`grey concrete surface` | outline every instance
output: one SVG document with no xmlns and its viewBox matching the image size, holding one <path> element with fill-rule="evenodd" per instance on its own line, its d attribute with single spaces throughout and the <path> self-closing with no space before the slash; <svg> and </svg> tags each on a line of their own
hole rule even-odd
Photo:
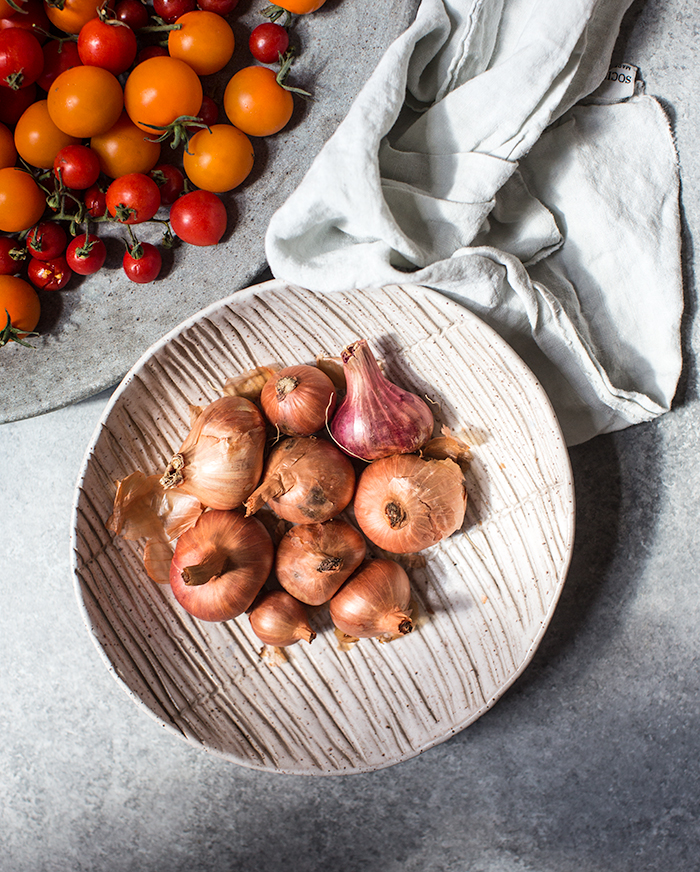
<svg viewBox="0 0 700 872">
<path fill-rule="evenodd" d="M 674 124 L 682 167 L 687 304 L 684 332 L 685 369 L 673 411 L 657 420 L 571 449 L 577 493 L 577 540 L 571 569 L 555 617 L 529 668 L 492 710 L 464 732 L 413 760 L 374 774 L 328 779 L 281 776 L 247 770 L 212 757 L 172 736 L 137 708 L 109 675 L 82 622 L 71 583 L 69 544 L 71 503 L 82 455 L 110 393 L 44 415 L 0 426 L 1 485 L 0 592 L 0 871 L 7 872 L 399 872 L 694 872 L 700 868 L 700 538 L 697 534 L 700 402 L 697 388 L 698 332 L 694 251 L 699 205 L 697 36 L 700 12 L 679 0 L 638 0 L 630 10 L 621 39 L 624 60 L 639 65 L 650 92 L 663 98 Z"/>
</svg>

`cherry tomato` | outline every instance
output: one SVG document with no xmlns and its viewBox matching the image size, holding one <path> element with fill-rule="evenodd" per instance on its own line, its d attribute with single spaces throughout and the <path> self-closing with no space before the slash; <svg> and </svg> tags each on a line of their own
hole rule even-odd
<svg viewBox="0 0 700 872">
<path fill-rule="evenodd" d="M 0 168 L 9 167 L 14 167 L 17 159 L 17 151 L 14 142 L 14 135 L 6 125 L 0 122 Z"/>
<path fill-rule="evenodd" d="M 292 94 L 278 83 L 275 72 L 267 67 L 250 66 L 241 70 L 232 77 L 226 87 L 224 95 L 224 109 L 231 123 L 245 133 L 252 136 L 266 136 L 278 132 L 289 122 L 294 108 Z"/>
<path fill-rule="evenodd" d="M 184 176 L 178 167 L 172 164 L 159 164 L 151 170 L 150 175 L 159 187 L 162 205 L 171 205 L 182 193 L 184 189 Z"/>
<path fill-rule="evenodd" d="M 45 7 L 48 17 L 52 24 L 65 33 L 77 34 L 87 21 L 97 16 L 97 10 L 104 0 L 44 0 Z"/>
<path fill-rule="evenodd" d="M 30 105 L 17 122 L 14 133 L 15 146 L 21 158 L 32 166 L 40 168 L 48 168 L 52 167 L 57 154 L 63 147 L 80 142 L 77 138 L 69 135 L 58 128 L 49 115 L 48 104 L 46 100 L 40 100 Z"/>
<path fill-rule="evenodd" d="M 177 58 L 165 57 L 153 57 L 137 65 L 132 71 L 126 81 L 124 93 L 125 108 L 132 121 L 140 128 L 153 134 L 159 132 L 153 128 L 165 129 L 181 116 L 195 116 L 202 103 L 203 91 L 200 79 L 190 66 Z"/>
<path fill-rule="evenodd" d="M 26 238 L 26 245 L 28 253 L 38 261 L 50 261 L 64 253 L 67 243 L 67 235 L 63 227 L 55 222 L 45 221 L 33 226 Z"/>
<path fill-rule="evenodd" d="M 326 0 L 282 0 L 279 2 L 276 0 L 275 5 L 280 7 L 294 14 L 307 14 L 315 12 L 323 6 Z"/>
<path fill-rule="evenodd" d="M 230 60 L 234 52 L 235 41 L 232 28 L 223 17 L 212 12 L 196 10 L 180 16 L 176 22 L 181 28 L 177 30 L 170 30 L 168 38 L 168 48 L 170 56 L 178 58 L 186 63 L 200 76 L 210 75 L 223 69 Z"/>
<path fill-rule="evenodd" d="M 284 55 L 289 46 L 289 35 L 287 29 L 281 25 L 271 22 L 265 22 L 255 27 L 249 36 L 249 49 L 254 58 L 262 63 L 269 64 L 278 62 L 280 55 Z"/>
<path fill-rule="evenodd" d="M 224 16 L 228 16 L 238 5 L 238 0 L 198 0 L 197 4 L 200 9 Z"/>
<path fill-rule="evenodd" d="M 227 220 L 226 208 L 220 198 L 216 194 L 202 190 L 196 190 L 182 196 L 172 204 L 170 211 L 170 222 L 173 232 L 182 240 L 190 244 L 201 246 L 213 245 L 218 243 L 226 230 Z"/>
<path fill-rule="evenodd" d="M 10 88 L 3 88 L 1 95 L 0 106 L 0 121 L 13 128 L 18 120 L 29 105 L 33 103 L 36 98 L 36 86 L 33 84 L 16 91 Z"/>
<path fill-rule="evenodd" d="M 90 217 L 98 218 L 103 216 L 107 213 L 106 198 L 106 191 L 99 185 L 94 185 L 87 189 L 83 196 L 83 201 L 86 209 Z"/>
<path fill-rule="evenodd" d="M 114 180 L 107 189 L 106 196 L 106 203 L 109 214 L 122 223 L 133 225 L 150 220 L 156 213 L 160 205 L 160 191 L 154 180 L 145 174 L 139 173 L 132 173 Z"/>
<path fill-rule="evenodd" d="M 157 45 L 147 45 L 139 50 L 136 60 L 137 65 L 153 57 L 169 57 L 168 49 L 163 46 Z"/>
<path fill-rule="evenodd" d="M 85 233 L 74 238 L 68 245 L 65 256 L 68 267 L 77 274 L 85 276 L 96 273 L 105 263 L 107 252 L 104 242 L 97 235 Z"/>
<path fill-rule="evenodd" d="M 21 169 L 8 167 L 0 170 L 0 231 L 9 232 L 19 232 L 27 229 L 39 221 L 46 207 L 45 195 L 30 174 Z"/>
<path fill-rule="evenodd" d="M 0 236 L 0 275 L 14 275 L 19 271 L 26 257 L 26 250 L 19 241 L 12 237 L 4 236 Z M 3 313 L 0 310 L 0 322 L 2 322 L 2 317 Z"/>
<path fill-rule="evenodd" d="M 15 337 L 21 339 L 36 328 L 40 314 L 40 301 L 35 289 L 26 281 L 16 276 L 2 275 L 0 279 L 0 335 L 4 334 L 4 329 L 8 314 L 13 328 L 12 334 L 5 339 L 1 344 Z"/>
<path fill-rule="evenodd" d="M 53 83 L 48 93 L 48 111 L 55 124 L 63 131 L 73 136 L 87 138 L 106 132 L 115 124 L 123 109 L 123 91 L 118 79 L 107 70 L 96 66 L 85 65 L 74 67 L 60 74 Z"/>
<path fill-rule="evenodd" d="M 167 23 L 173 23 L 181 16 L 191 11 L 196 10 L 197 4 L 196 0 L 154 0 L 153 5 L 154 13 L 161 18 Z"/>
<path fill-rule="evenodd" d="M 82 64 L 78 51 L 77 43 L 70 41 L 51 40 L 43 46 L 44 64 L 42 72 L 36 82 L 44 91 L 48 92 L 51 86 L 59 74 L 68 69 Z"/>
<path fill-rule="evenodd" d="M 24 0 L 12 0 L 15 2 L 15 6 L 11 5 L 7 0 L 0 0 L 0 18 L 5 19 L 13 17 L 17 11 L 15 7 L 23 8 Z"/>
<path fill-rule="evenodd" d="M 137 283 L 148 283 L 156 279 L 160 272 L 162 265 L 162 258 L 158 249 L 150 243 L 141 242 L 131 251 L 125 252 L 122 263 L 124 271 L 130 280 Z"/>
<path fill-rule="evenodd" d="M 44 60 L 41 45 L 33 34 L 20 28 L 9 28 L 0 30 L 0 84 L 16 90 L 32 85 L 42 72 Z"/>
<path fill-rule="evenodd" d="M 71 278 L 72 273 L 67 264 L 65 257 L 60 256 L 50 260 L 42 261 L 31 257 L 27 267 L 27 274 L 29 279 L 38 289 L 48 291 L 55 291 L 63 289 Z"/>
<path fill-rule="evenodd" d="M 127 24 L 115 20 L 111 22 L 97 18 L 93 18 L 82 26 L 78 36 L 78 51 L 82 63 L 97 66 L 108 70 L 116 76 L 128 70 L 135 60 L 138 48 L 136 36 L 133 30 Z"/>
<path fill-rule="evenodd" d="M 204 95 L 202 99 L 202 104 L 198 113 L 197 116 L 202 122 L 208 126 L 212 126 L 217 122 L 219 114 L 219 109 L 217 103 L 211 97 Z"/>
<path fill-rule="evenodd" d="M 253 166 L 254 157 L 252 144 L 246 135 L 232 125 L 219 124 L 198 132 L 190 139 L 187 150 L 183 153 L 183 167 L 189 179 L 195 186 L 204 190 L 219 193 L 231 190 L 241 184 L 249 174 Z"/>
<path fill-rule="evenodd" d="M 18 27 L 26 30 L 32 33 L 42 46 L 47 41 L 50 24 L 43 5 L 43 0 L 30 0 L 25 4 L 21 13 L 14 15 L 9 18 L 0 18 L 0 29 L 4 29 L 12 27 Z"/>
<path fill-rule="evenodd" d="M 113 179 L 132 173 L 148 173 L 160 159 L 161 149 L 160 143 L 154 141 L 132 122 L 124 111 L 115 124 L 106 132 L 91 138 L 90 147 L 97 155 L 102 173 Z"/>
<path fill-rule="evenodd" d="M 65 146 L 56 155 L 53 166 L 54 174 L 61 179 L 66 187 L 76 190 L 84 190 L 95 184 L 100 174 L 100 163 L 97 153 L 87 146 L 79 144 Z"/>
<path fill-rule="evenodd" d="M 126 24 L 134 31 L 149 25 L 149 17 L 148 8 L 139 0 L 118 0 L 114 7 L 114 18 Z"/>
</svg>

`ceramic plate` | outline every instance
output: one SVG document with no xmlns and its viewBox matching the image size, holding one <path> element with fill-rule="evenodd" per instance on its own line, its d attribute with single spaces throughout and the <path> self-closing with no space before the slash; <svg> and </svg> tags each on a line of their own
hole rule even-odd
<svg viewBox="0 0 700 872">
<path fill-rule="evenodd" d="M 504 341 L 472 313 L 433 291 L 408 285 L 320 295 L 276 281 L 254 286 L 204 310 L 160 341 L 134 366 L 110 401 L 87 452 L 76 492 L 72 545 L 76 590 L 88 626 L 109 668 L 135 700 L 163 724 L 192 743 L 245 766 L 284 773 L 327 775 L 375 770 L 412 757 L 463 729 L 491 707 L 528 664 L 549 622 L 565 578 L 573 545 L 574 497 L 568 454 L 552 408 L 534 376 Z M 202 405 L 216 398 L 225 379 L 260 364 L 314 361 L 318 353 L 333 354 L 358 337 L 365 337 L 385 363 L 388 377 L 409 389 L 432 398 L 438 421 L 471 443 L 473 458 L 467 475 L 468 511 L 463 530 L 424 552 L 423 565 L 408 566 L 417 612 L 416 631 L 390 644 L 366 639 L 342 651 L 323 608 L 313 617 L 319 638 L 287 649 L 288 661 L 274 666 L 260 656 L 261 644 L 253 635 L 246 616 L 220 624 L 203 623 L 185 614 L 166 587 L 153 584 L 142 569 L 141 544 L 114 537 L 105 529 L 118 481 L 135 469 L 157 473 L 182 442 L 188 428 L 188 403 Z"/>
<path fill-rule="evenodd" d="M 314 15 L 295 17 L 292 40 L 298 51 L 289 82 L 312 92 L 312 99 L 297 98 L 291 123 L 276 135 L 252 140 L 256 160 L 250 176 L 239 188 L 222 196 L 228 211 L 228 231 L 219 245 L 205 248 L 185 245 L 164 254 L 164 268 L 158 280 L 145 286 L 131 283 L 123 274 L 124 235 L 121 228 L 99 227 L 109 251 L 106 267 L 94 276 L 72 280 L 63 292 L 42 292 L 42 314 L 33 351 L 13 344 L 2 349 L 0 356 L 0 423 L 40 414 L 72 403 L 119 383 L 132 364 L 160 337 L 199 310 L 260 279 L 265 268 L 264 236 L 271 217 L 297 186 L 327 139 L 331 136 L 390 44 L 413 21 L 419 0 L 375 0 L 371 3 L 358 3 L 351 0 L 328 0 Z M 220 100 L 227 81 L 237 70 L 253 61 L 247 46 L 250 30 L 264 20 L 260 11 L 269 4 L 264 0 L 241 0 L 230 18 L 236 39 L 235 55 L 225 70 L 204 80 L 205 91 Z M 162 236 L 162 227 L 139 225 L 138 238 L 158 244 Z M 161 152 L 164 161 L 180 160 L 166 145 Z M 157 217 L 168 217 L 163 209 Z"/>
</svg>

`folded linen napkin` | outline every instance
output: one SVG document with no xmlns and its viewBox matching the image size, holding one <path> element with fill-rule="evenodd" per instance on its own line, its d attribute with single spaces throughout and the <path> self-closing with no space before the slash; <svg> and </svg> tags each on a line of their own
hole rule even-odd
<svg viewBox="0 0 700 872">
<path fill-rule="evenodd" d="M 439 290 L 478 314 L 508 340 L 539 378 L 553 403 L 569 445 L 652 418 L 670 409 L 681 367 L 680 328 L 682 301 L 677 161 L 669 126 L 659 103 L 638 89 L 618 103 L 596 93 L 606 76 L 621 20 L 630 0 L 422 0 L 414 24 L 391 45 L 369 81 L 294 193 L 272 217 L 265 240 L 268 261 L 274 276 L 322 292 L 409 282 Z"/>
</svg>

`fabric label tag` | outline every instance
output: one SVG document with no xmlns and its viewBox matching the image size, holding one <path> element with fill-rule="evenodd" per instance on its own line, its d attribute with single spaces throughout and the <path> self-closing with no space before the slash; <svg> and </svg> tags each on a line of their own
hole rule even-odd
<svg viewBox="0 0 700 872">
<path fill-rule="evenodd" d="M 607 102 L 614 102 L 627 99 L 633 96 L 635 92 L 635 86 L 638 70 L 635 66 L 623 63 L 610 68 L 605 79 L 591 96 L 596 99 Z"/>
</svg>

